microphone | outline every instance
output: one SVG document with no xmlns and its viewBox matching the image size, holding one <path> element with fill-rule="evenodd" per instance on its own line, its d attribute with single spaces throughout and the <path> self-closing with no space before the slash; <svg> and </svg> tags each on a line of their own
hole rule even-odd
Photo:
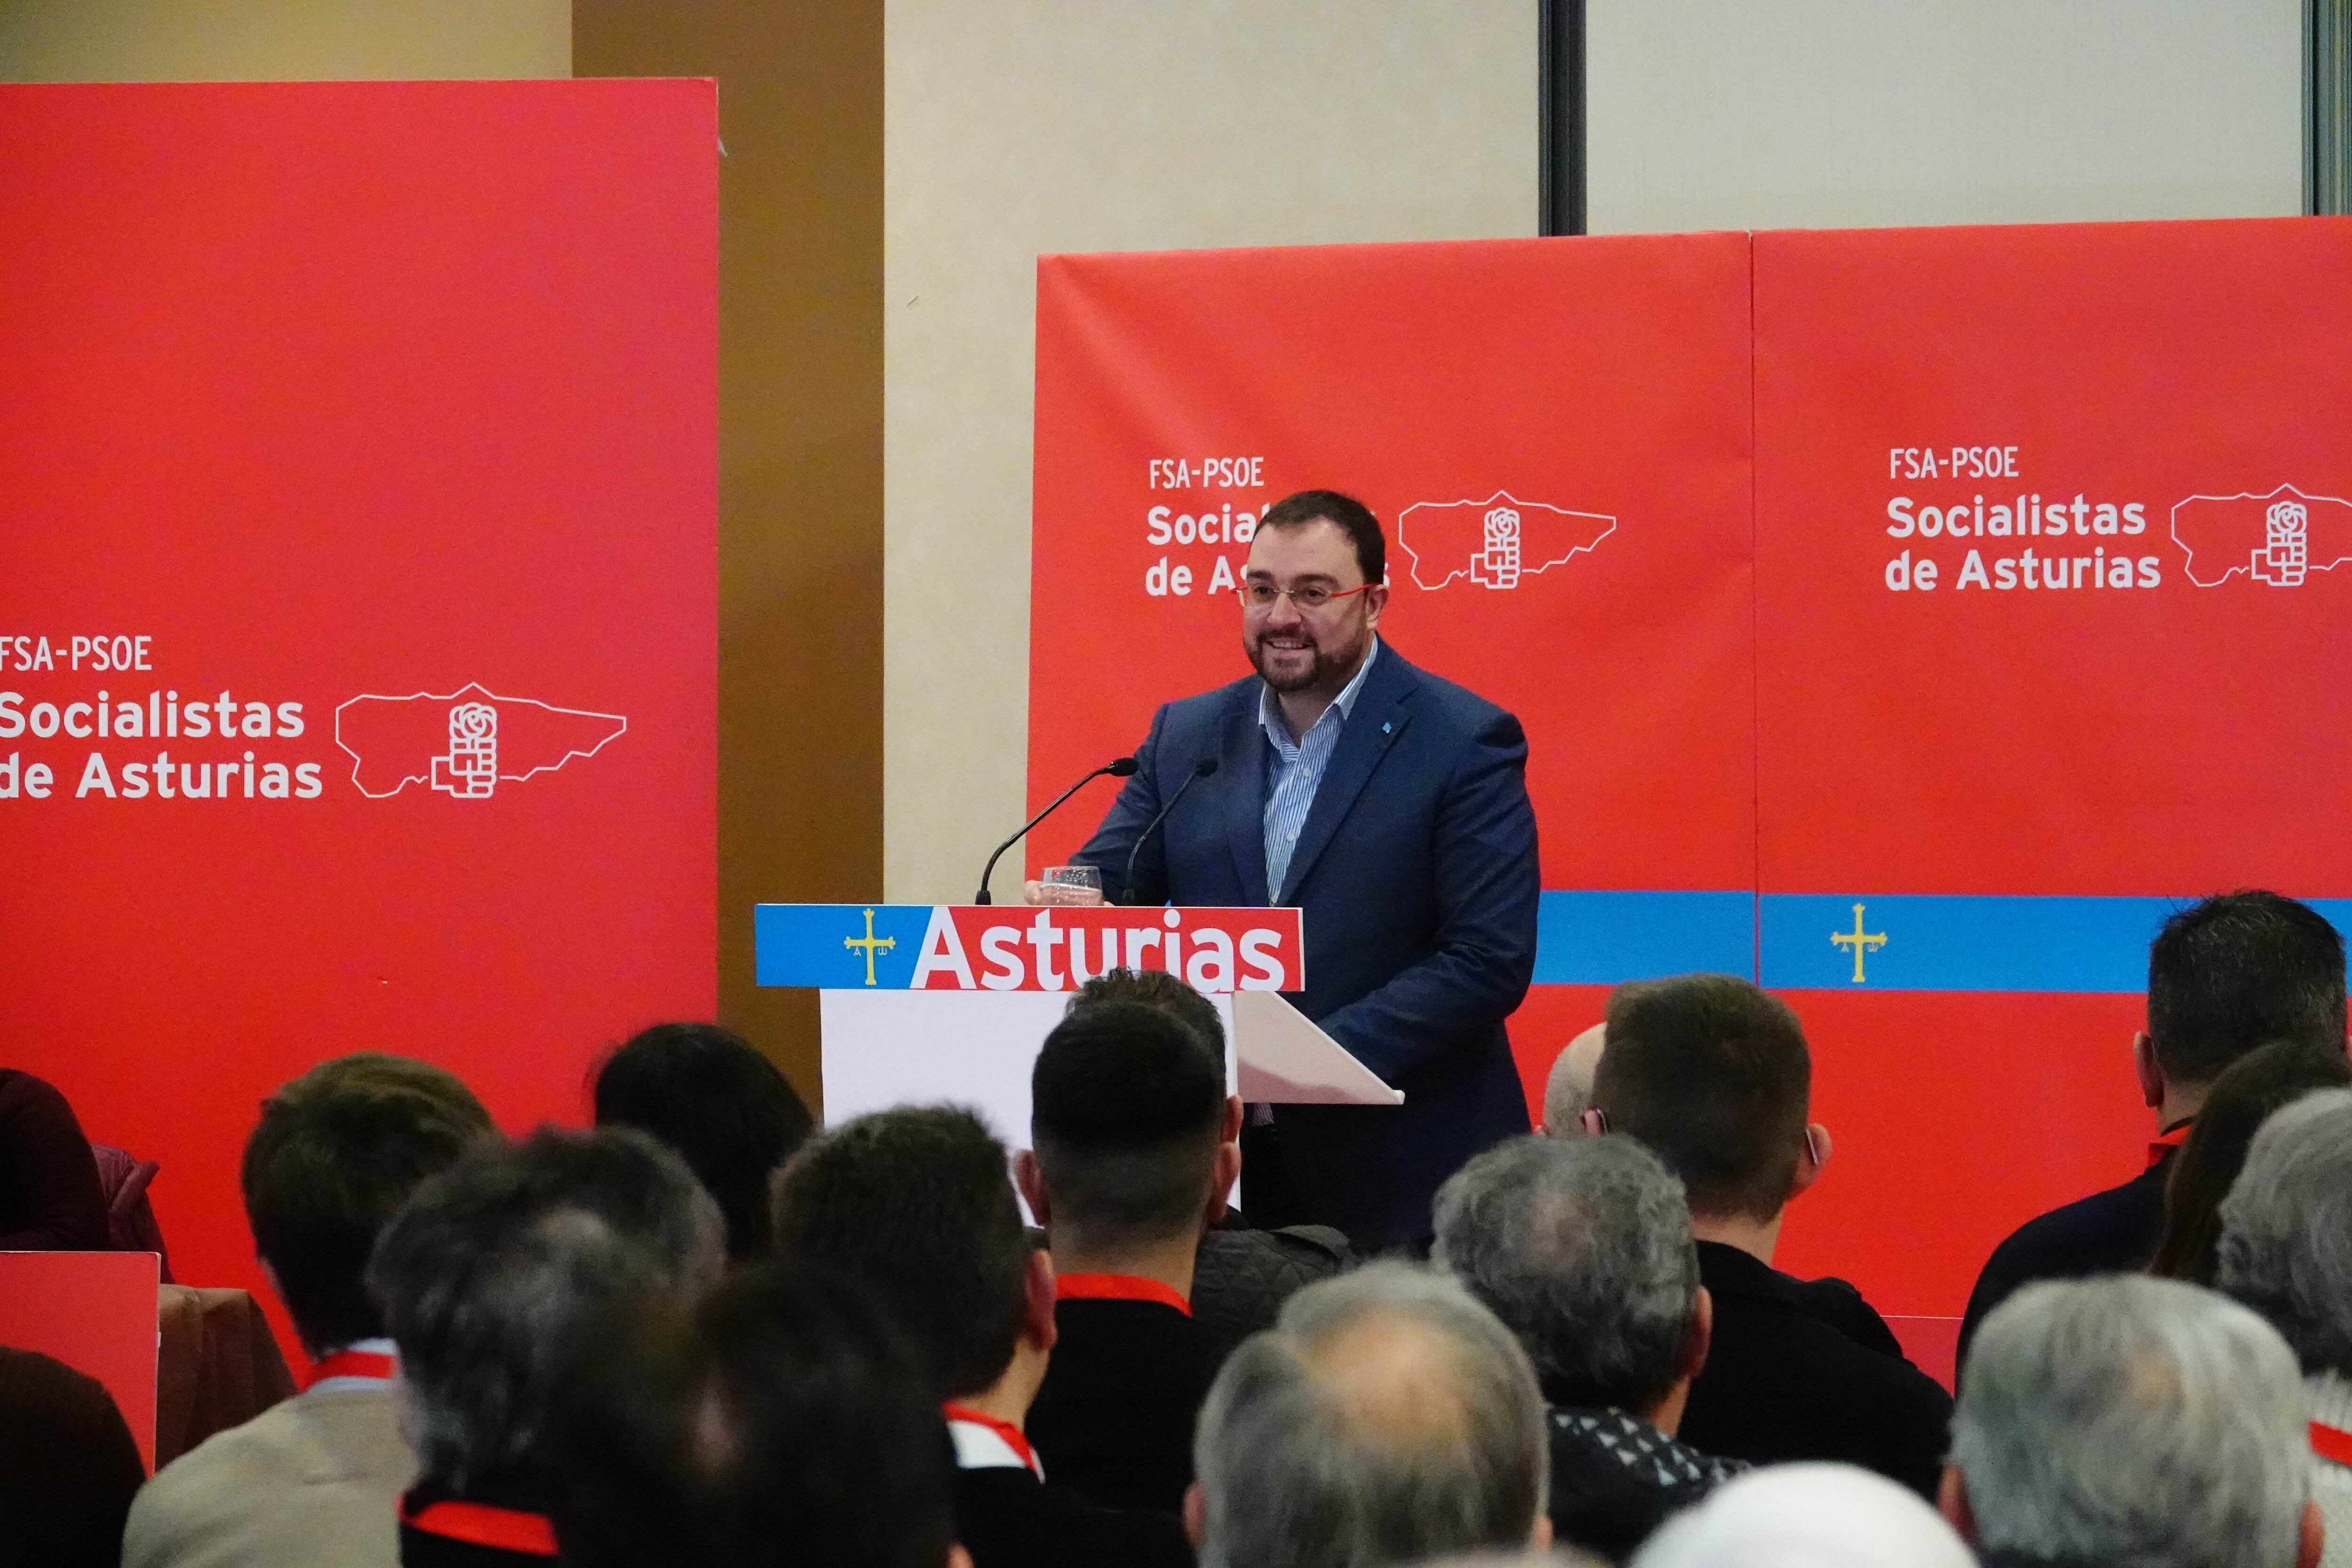
<svg viewBox="0 0 2352 1568">
<path fill-rule="evenodd" d="M 1066 789 L 995 849 L 987 861 L 980 887 L 973 900 L 978 906 L 993 904 L 988 883 L 994 867 L 1001 856 L 1095 778 L 1105 775 L 1125 778 L 1137 773 L 1139 765 L 1132 756 L 1121 756 L 1088 773 Z"/>
<path fill-rule="evenodd" d="M 1214 753 L 1201 758 L 1194 768 L 1139 837 L 1131 849 L 1126 866 L 1123 902 L 1131 905 L 1135 903 L 1134 877 L 1136 864 L 1141 849 L 1152 832 L 1161 825 L 1194 784 L 1217 773 L 1221 761 Z"/>
</svg>

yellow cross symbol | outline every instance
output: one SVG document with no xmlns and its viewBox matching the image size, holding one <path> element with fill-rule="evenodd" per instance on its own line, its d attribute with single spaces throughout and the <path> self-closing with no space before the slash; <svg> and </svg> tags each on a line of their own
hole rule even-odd
<svg viewBox="0 0 2352 1568">
<path fill-rule="evenodd" d="M 876 938 L 874 934 L 874 910 L 868 908 L 864 910 L 866 935 L 863 939 L 854 937 L 845 939 L 845 946 L 852 951 L 864 949 L 866 970 L 865 984 L 870 987 L 877 985 L 874 961 L 877 952 L 888 952 L 895 949 L 895 938 Z"/>
<path fill-rule="evenodd" d="M 1852 983 L 1857 984 L 1865 984 L 1864 955 L 1866 951 L 1884 947 L 1888 940 L 1886 933 L 1866 933 L 1864 923 L 1864 904 L 1857 902 L 1853 906 L 1856 925 L 1852 932 L 1832 932 L 1829 940 L 1835 945 L 1852 948 L 1854 964 Z"/>
</svg>

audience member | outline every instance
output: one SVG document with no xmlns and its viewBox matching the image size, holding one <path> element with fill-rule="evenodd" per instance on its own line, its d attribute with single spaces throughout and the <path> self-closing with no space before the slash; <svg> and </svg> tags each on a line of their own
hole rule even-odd
<svg viewBox="0 0 2352 1568">
<path fill-rule="evenodd" d="M 2308 1094 L 2273 1115 L 2254 1136 L 2240 1173 L 2221 1208 L 2216 1279 L 2222 1290 L 2266 1318 L 2300 1360 L 2308 1415 L 2315 1498 L 2326 1516 L 2327 1568 L 2352 1564 L 2352 1090 L 2336 1089 Z"/>
<path fill-rule="evenodd" d="M 20 1070 L 0 1068 L 0 1251 L 103 1250 L 110 1247 L 108 1214 L 91 1147 L 66 1097 L 45 1080 Z"/>
<path fill-rule="evenodd" d="M 921 1371 L 856 1283 L 801 1263 L 756 1264 L 692 1304 L 655 1297 L 631 1301 L 575 1339 L 569 1364 L 554 1391 L 547 1442 L 552 1519 L 565 1564 L 585 1568 L 942 1568 L 955 1553 L 951 1457 L 942 1418 Z"/>
<path fill-rule="evenodd" d="M 1963 1377 L 1941 1500 L 1948 1518 L 1974 1543 L 1986 1568 L 2312 1568 L 2321 1554 L 2320 1513 L 2308 1503 L 2310 1458 L 2294 1357 L 2277 1333 L 2244 1308 L 2204 1289 L 2168 1279 L 2119 1276 L 2030 1286 L 1989 1316 Z"/>
<path fill-rule="evenodd" d="M 2265 1041 L 2292 1040 L 2342 1053 L 2347 1035 L 2345 947 L 2341 937 L 2324 918 L 2303 903 L 2266 891 L 2242 891 L 2208 898 L 2167 920 L 2149 949 L 2147 1029 L 2133 1039 L 2133 1058 L 2141 1100 L 2155 1111 L 2158 1132 L 2138 1177 L 2030 1220 L 2000 1245 L 1984 1266 L 1968 1303 L 1958 1346 L 1964 1364 L 1979 1322 L 2012 1291 L 2028 1281 L 2141 1268 L 2158 1240 L 2168 1163 L 2221 1071 Z"/>
<path fill-rule="evenodd" d="M 267 1568 L 275 1564 L 387 1568 L 399 1561 L 396 1501 L 415 1476 L 415 1460 L 396 1423 L 394 1349 L 364 1280 L 376 1237 L 419 1184 L 496 1132 L 488 1113 L 460 1080 L 436 1067 L 396 1057 L 360 1053 L 319 1065 L 268 1097 L 244 1153 L 240 1182 L 257 1254 L 317 1369 L 306 1392 L 207 1440 L 159 1472 L 135 1500 L 121 1555 L 122 1568 Z"/>
<path fill-rule="evenodd" d="M 1591 1106 L 1594 1079 L 1606 1041 L 1606 1022 L 1594 1025 L 1575 1036 L 1555 1058 L 1548 1076 L 1542 1108 L 1542 1121 L 1536 1131 L 1555 1138 L 1571 1138 L 1584 1135 L 1583 1114 Z"/>
<path fill-rule="evenodd" d="M 0 1560 L 46 1568 L 115 1568 L 121 1559 L 126 1517 L 146 1472 L 136 1443 L 112 1396 L 100 1382 L 39 1352 L 0 1346 Z"/>
<path fill-rule="evenodd" d="M 1518 1139 L 1477 1156 L 1441 1189 L 1435 1205 L 1435 1257 L 1513 1331 L 1533 1362 L 1547 1405 L 1550 1458 L 1549 1510 L 1554 1538 L 1622 1563 L 1672 1512 L 1703 1498 L 1743 1467 L 1701 1455 L 1675 1439 L 1692 1381 L 1706 1357 L 1712 1305 L 1703 1287 L 1682 1185 L 1650 1152 L 1628 1137 L 1611 1135 L 1566 1141 L 1538 1137 Z"/>
<path fill-rule="evenodd" d="M 1195 1325 L 1213 1344 L 1220 1360 L 1248 1335 L 1273 1325 L 1282 1302 L 1298 1289 L 1351 1268 L 1356 1258 L 1347 1237 L 1328 1226 L 1297 1225 L 1265 1230 L 1250 1226 L 1244 1216 L 1228 1209 L 1204 1230 L 1196 1252 L 1191 1302 Z M 1157 1007 L 1191 1029 L 1223 1068 L 1227 1053 L 1223 1027 L 1215 1005 L 1195 989 L 1166 972 L 1113 969 L 1083 984 L 1070 1004 L 1070 1012 L 1103 1001 L 1129 1001 Z M 1236 1132 L 1234 1157 L 1240 1157 Z"/>
<path fill-rule="evenodd" d="M 2315 1048 L 2300 1042 L 2280 1041 L 2260 1047 L 2218 1076 L 2186 1139 L 2170 1163 L 2165 1187 L 2162 1227 L 2147 1272 L 2208 1285 L 2214 1282 L 2221 1205 L 2237 1178 L 2255 1132 L 2273 1112 L 2315 1089 L 2352 1086 L 2352 1064 L 2340 1050 Z"/>
<path fill-rule="evenodd" d="M 1017 1184 L 1048 1237 L 1055 1265 L 1056 1338 L 1052 1357 L 1024 1427 L 1050 1475 L 1102 1503 L 1177 1511 L 1192 1477 L 1190 1451 L 1194 1420 L 1219 1361 L 1214 1344 L 1193 1324 L 1190 1301 L 1196 1250 L 1208 1220 L 1223 1212 L 1238 1168 L 1239 1103 L 1226 1098 L 1223 1065 L 1192 1031 L 1158 1008 L 1113 1000 L 1075 1009 L 1047 1037 L 1032 1073 L 1032 1149 L 1016 1157 Z"/>
<path fill-rule="evenodd" d="M 592 1311 L 641 1291 L 684 1291 L 716 1275 L 723 1261 L 723 1220 L 682 1161 L 642 1133 L 618 1128 L 577 1133 L 541 1130 L 521 1144 L 479 1147 L 423 1183 L 379 1238 L 368 1276 L 400 1356 L 422 1477 L 400 1503 L 401 1561 L 408 1568 L 488 1568 L 543 1559 L 555 1552 L 541 1445 L 549 1399 L 569 1338 Z"/>
<path fill-rule="evenodd" d="M 1253 1227 L 1229 1211 L 1228 1218 L 1206 1230 L 1197 1252 L 1192 1302 L 1196 1325 L 1212 1344 L 1220 1362 L 1251 1334 L 1274 1325 L 1282 1303 L 1302 1288 L 1352 1268 L 1359 1259 L 1346 1236 L 1332 1227 L 1302 1224 L 1265 1231 Z"/>
<path fill-rule="evenodd" d="M 1541 1397 L 1528 1355 L 1501 1322 L 1453 1279 L 1415 1265 L 1388 1260 L 1306 1289 L 1285 1304 L 1276 1328 L 1249 1339 L 1220 1370 L 1194 1439 L 1199 1480 L 1186 1500 L 1186 1520 L 1206 1568 L 1373 1568 L 1483 1547 L 1548 1546 L 1546 1444 Z"/>
<path fill-rule="evenodd" d="M 1942 1388 L 1904 1360 L 1883 1320 L 1843 1281 L 1801 1281 L 1771 1267 L 1786 1204 L 1817 1179 L 1832 1151 L 1826 1129 L 1809 1122 L 1811 1056 L 1799 1022 L 1787 1006 L 1741 978 L 1696 974 L 1622 989 L 1612 998 L 1594 1095 L 1593 1121 L 1643 1142 L 1685 1184 L 1703 1281 L 1713 1301 L 1713 1336 L 1706 1362 L 1692 1386 L 1677 1436 L 1700 1451 L 1757 1463 L 1820 1458 L 1859 1464 L 1932 1496 L 1942 1460 L 1950 1400 Z"/>
<path fill-rule="evenodd" d="M 1976 1568 L 1975 1558 L 1944 1519 L 1909 1490 L 1868 1471 L 1843 1464 L 1802 1463 L 1767 1468 L 1732 1480 L 1697 1507 L 1666 1524 L 1634 1560 L 1634 1568 Z"/>
<path fill-rule="evenodd" d="M 738 1259 L 765 1255 L 770 1240 L 769 1187 L 773 1174 L 812 1132 L 813 1117 L 781 1070 L 739 1035 L 712 1024 L 670 1023 L 646 1027 L 617 1048 L 598 1071 L 594 1088 L 595 1124 L 635 1127 L 677 1152 L 717 1202 L 727 1223 L 729 1256 Z"/>
<path fill-rule="evenodd" d="M 927 1372 L 931 1394 L 942 1405 L 957 1458 L 956 1500 L 959 1537 L 978 1568 L 1093 1563 L 1183 1564 L 1191 1559 L 1181 1530 L 1168 1514 L 1100 1508 L 1069 1488 L 1050 1485 L 1024 1428 L 1056 1341 L 1053 1270 L 1048 1254 L 1031 1246 L 1007 1173 L 1005 1150 L 970 1112 L 953 1107 L 905 1108 L 862 1117 L 824 1133 L 800 1151 L 781 1173 L 775 1188 L 775 1242 L 784 1257 L 829 1266 L 865 1283 L 894 1316 Z"/>
</svg>

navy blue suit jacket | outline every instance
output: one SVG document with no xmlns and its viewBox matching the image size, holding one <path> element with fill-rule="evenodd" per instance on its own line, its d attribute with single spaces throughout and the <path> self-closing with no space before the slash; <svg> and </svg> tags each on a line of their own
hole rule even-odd
<svg viewBox="0 0 2352 1568">
<path fill-rule="evenodd" d="M 1160 708 L 1136 756 L 1139 767 L 1077 859 L 1099 868 L 1109 900 L 1124 900 L 1126 863 L 1139 834 L 1206 755 L 1219 758 L 1218 772 L 1199 781 L 1140 851 L 1133 889 L 1141 904 L 1301 907 L 1306 943 L 1306 989 L 1290 999 L 1377 1075 L 1406 1094 L 1402 1107 L 1278 1106 L 1276 1122 L 1292 1184 L 1313 1215 L 1369 1247 L 1414 1241 L 1429 1234 L 1434 1189 L 1475 1153 L 1530 1126 L 1503 1023 L 1522 1001 L 1533 973 L 1539 886 L 1536 822 L 1525 784 L 1526 739 L 1515 717 L 1464 689 L 1417 669 L 1383 642 L 1343 729 L 1304 824 L 1282 889 L 1267 889 L 1263 826 L 1272 749 L 1258 723 L 1261 683 L 1256 677 Z"/>
</svg>

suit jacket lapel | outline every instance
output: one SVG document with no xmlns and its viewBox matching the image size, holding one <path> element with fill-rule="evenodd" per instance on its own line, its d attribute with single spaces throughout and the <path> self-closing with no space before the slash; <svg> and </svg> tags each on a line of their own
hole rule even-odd
<svg viewBox="0 0 2352 1568">
<path fill-rule="evenodd" d="M 1220 741 L 1218 784 L 1223 799 L 1229 842 L 1244 903 L 1270 902 L 1265 853 L 1264 821 L 1266 785 L 1265 741 L 1257 722 L 1258 686 L 1254 679 L 1244 686 L 1244 699 L 1227 717 Z"/>
<path fill-rule="evenodd" d="M 1409 718 L 1408 701 L 1417 684 L 1411 667 L 1385 644 L 1351 712 L 1345 722 L 1330 762 L 1318 787 L 1291 859 L 1281 896 L 1271 900 L 1277 905 L 1295 903 L 1296 892 L 1392 743 L 1402 731 Z M 1258 854 L 1263 876 L 1263 847 Z"/>
</svg>

